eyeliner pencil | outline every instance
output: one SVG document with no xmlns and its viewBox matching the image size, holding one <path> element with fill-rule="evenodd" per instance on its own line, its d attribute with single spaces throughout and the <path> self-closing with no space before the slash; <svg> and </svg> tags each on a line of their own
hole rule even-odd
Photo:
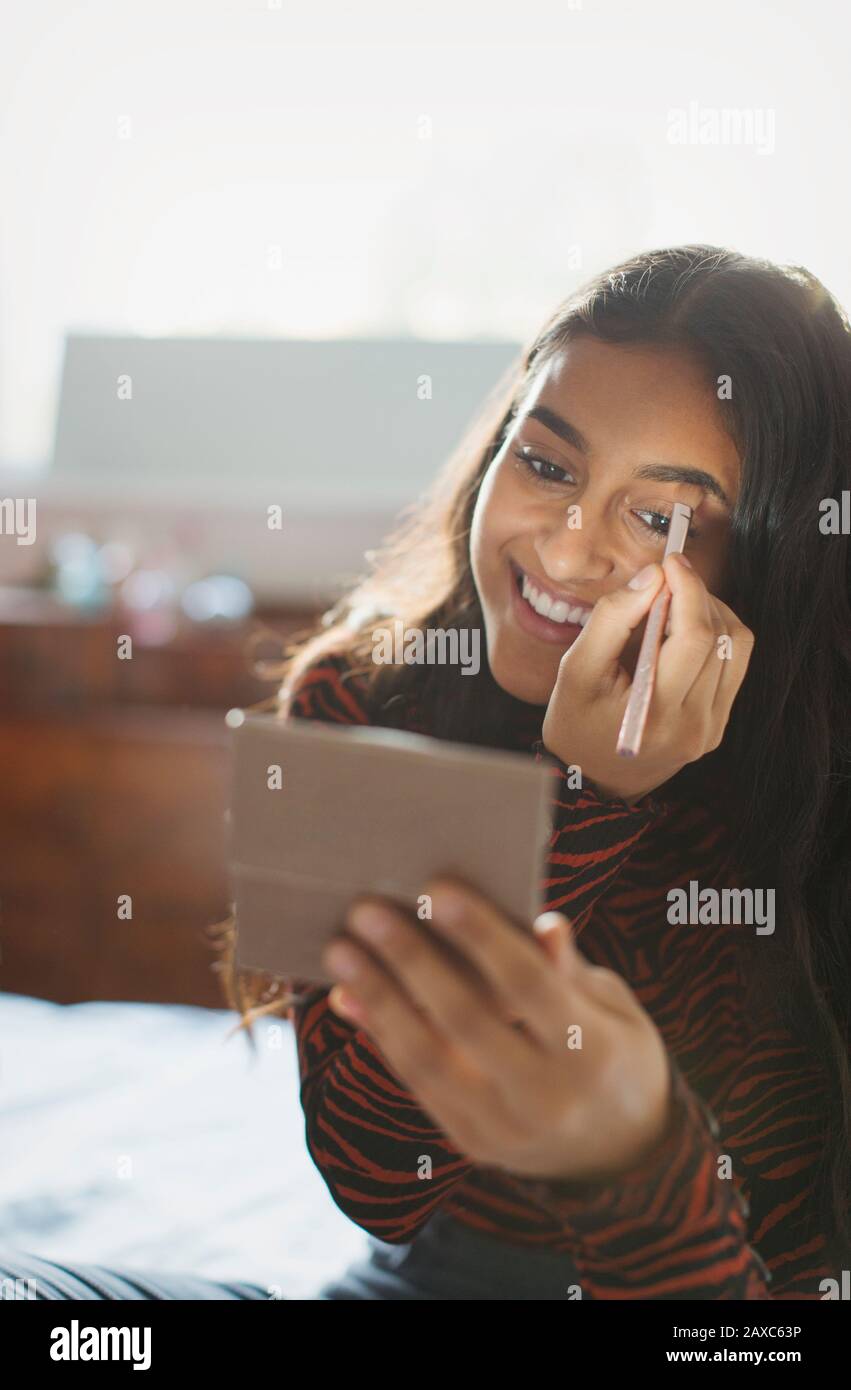
<svg viewBox="0 0 851 1390">
<path fill-rule="evenodd" d="M 616 747 L 617 754 L 626 757 L 634 757 L 639 753 L 655 682 L 657 662 L 671 599 L 671 592 L 666 583 L 651 606 Z M 670 520 L 664 556 L 683 552 L 693 511 L 685 504 L 675 502 Z"/>
</svg>

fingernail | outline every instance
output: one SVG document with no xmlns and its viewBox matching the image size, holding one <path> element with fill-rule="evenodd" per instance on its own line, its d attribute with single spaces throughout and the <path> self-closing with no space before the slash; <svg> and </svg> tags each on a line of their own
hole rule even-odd
<svg viewBox="0 0 851 1390">
<path fill-rule="evenodd" d="M 558 927 L 566 924 L 570 925 L 567 919 L 561 914 L 555 911 L 550 910 L 543 913 L 533 920 L 532 927 L 536 935 L 544 935 L 550 931 Z"/>
<path fill-rule="evenodd" d="M 628 586 L 633 589 L 642 589 L 649 586 L 657 576 L 655 565 L 648 565 L 637 572 L 629 581 Z"/>
<path fill-rule="evenodd" d="M 361 965 L 361 956 L 352 948 L 342 942 L 336 941 L 325 952 L 325 963 L 330 972 L 344 979 L 354 978 L 359 972 Z"/>
<path fill-rule="evenodd" d="M 674 556 L 682 565 L 689 569 L 694 569 L 690 561 L 684 553 L 678 553 Z"/>
<path fill-rule="evenodd" d="M 362 1020 L 365 1016 L 365 1009 L 347 992 L 340 985 L 335 985 L 329 993 L 328 1000 L 329 1004 L 333 1010 L 357 1020 Z"/>
<path fill-rule="evenodd" d="M 439 924 L 449 927 L 460 926 L 465 923 L 468 909 L 464 898 L 451 888 L 444 885 L 436 888 L 431 895 L 433 919 Z"/>
<path fill-rule="evenodd" d="M 389 912 L 373 904 L 362 903 L 353 908 L 348 915 L 348 924 L 355 933 L 375 943 L 379 943 L 385 940 L 391 933 L 395 925 L 395 919 Z"/>
</svg>

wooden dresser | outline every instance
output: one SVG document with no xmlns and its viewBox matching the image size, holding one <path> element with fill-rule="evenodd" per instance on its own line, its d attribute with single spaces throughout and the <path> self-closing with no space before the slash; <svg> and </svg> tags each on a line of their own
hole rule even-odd
<svg viewBox="0 0 851 1390">
<path fill-rule="evenodd" d="M 224 1003 L 208 929 L 228 915 L 229 894 L 223 846 L 230 736 L 223 719 L 227 709 L 255 704 L 275 694 L 276 682 L 252 674 L 256 657 L 271 659 L 285 638 L 305 629 L 313 617 L 305 611 L 264 612 L 237 628 L 203 628 L 187 623 L 165 646 L 134 646 L 132 661 L 117 660 L 117 636 L 128 629 L 120 616 L 79 617 L 36 592 L 0 620 L 0 988 L 68 1003 L 92 999 L 121 999 L 219 1005 Z M 120 896 L 132 898 L 132 919 L 119 917 Z"/>
</svg>

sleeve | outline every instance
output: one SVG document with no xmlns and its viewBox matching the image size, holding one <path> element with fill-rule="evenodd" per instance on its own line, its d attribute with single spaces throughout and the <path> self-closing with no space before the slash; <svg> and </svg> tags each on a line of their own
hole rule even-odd
<svg viewBox="0 0 851 1390">
<path fill-rule="evenodd" d="M 574 1243 L 583 1289 L 594 1299 L 687 1300 L 822 1299 L 822 1280 L 840 1277 L 840 1270 L 829 1268 L 829 1241 L 816 1216 L 816 1177 L 825 1136 L 824 1086 L 784 1035 L 767 1033 L 755 1040 L 727 1093 L 720 1120 L 691 1087 L 670 1053 L 671 1123 L 658 1148 L 616 1184 L 526 1183 L 526 1192 L 560 1222 Z"/>
<path fill-rule="evenodd" d="M 368 1233 L 388 1243 L 404 1243 L 412 1239 L 459 1180 L 471 1172 L 474 1165 L 452 1148 L 389 1066 L 368 1034 L 337 1015 L 328 1005 L 329 988 L 304 981 L 292 981 L 301 998 L 293 1007 L 300 1081 L 300 1100 L 305 1119 L 305 1136 L 308 1150 L 338 1208 Z M 353 683 L 344 681 L 345 662 L 335 657 L 305 671 L 293 699 L 289 716 L 341 723 L 369 723 L 368 717 Z"/>
<path fill-rule="evenodd" d="M 295 980 L 303 998 L 293 1007 L 307 1147 L 337 1206 L 360 1227 L 390 1244 L 410 1241 L 454 1187 L 473 1171 L 474 1165 L 451 1146 L 389 1067 L 367 1033 L 337 1016 L 327 1003 L 329 989 Z M 553 800 L 554 826 L 545 891 L 556 895 L 550 905 L 589 908 L 613 879 L 658 813 L 655 805 L 635 806 L 601 800 L 591 789 L 578 794 L 569 788 L 570 771 L 539 746 L 535 756 L 550 760 L 554 775 Z M 335 657 L 304 672 L 290 708 L 290 717 L 346 723 L 369 723 L 353 682 L 344 681 L 345 661 Z"/>
<path fill-rule="evenodd" d="M 547 909 L 562 911 L 576 923 L 587 918 L 599 898 L 611 887 L 649 831 L 657 826 L 667 812 L 667 806 L 650 794 L 632 805 L 619 798 L 603 799 L 592 785 L 574 786 L 575 773 L 538 740 L 532 747 L 537 761 L 549 767 L 553 776 L 552 808 L 553 818 L 544 890 Z"/>
</svg>

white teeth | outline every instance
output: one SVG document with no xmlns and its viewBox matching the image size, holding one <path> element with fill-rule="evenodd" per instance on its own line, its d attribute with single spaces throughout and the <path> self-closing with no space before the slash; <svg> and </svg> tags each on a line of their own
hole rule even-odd
<svg viewBox="0 0 851 1390">
<path fill-rule="evenodd" d="M 525 573 L 522 574 L 522 596 L 536 612 L 556 623 L 563 623 L 567 622 L 584 627 L 588 620 L 591 610 L 577 606 L 572 608 L 564 600 L 553 600 L 550 595 L 538 590 Z"/>
<path fill-rule="evenodd" d="M 562 599 L 555 599 L 536 588 L 528 575 L 524 573 L 521 588 L 525 600 L 542 617 L 547 617 L 551 623 L 574 623 L 583 628 L 591 616 L 591 610 L 583 607 L 572 607 Z"/>
</svg>

